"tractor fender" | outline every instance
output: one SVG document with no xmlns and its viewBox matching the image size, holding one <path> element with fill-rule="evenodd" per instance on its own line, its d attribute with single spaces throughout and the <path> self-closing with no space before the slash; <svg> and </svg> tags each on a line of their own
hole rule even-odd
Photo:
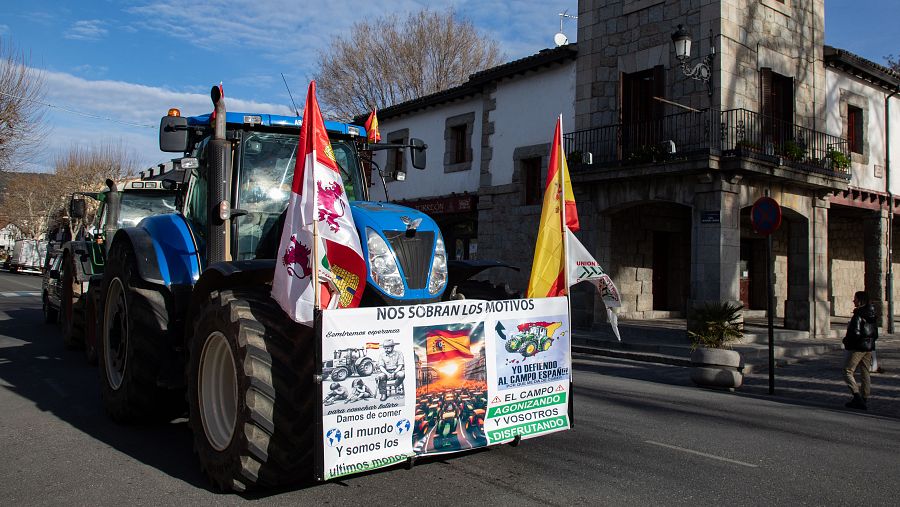
<svg viewBox="0 0 900 507">
<path fill-rule="evenodd" d="M 448 274 L 449 282 L 448 287 L 452 287 L 453 282 L 457 282 L 469 279 L 485 270 L 495 268 L 504 268 L 519 271 L 520 267 L 498 261 L 492 260 L 450 260 L 448 263 Z"/>
<path fill-rule="evenodd" d="M 166 214 L 147 217 L 135 227 L 124 228 L 117 231 L 112 242 L 128 241 L 137 259 L 138 273 L 141 279 L 152 284 L 163 285 L 170 288 L 174 285 L 183 286 L 193 286 L 200 276 L 200 259 L 194 238 L 185 218 L 178 214 Z"/>
<path fill-rule="evenodd" d="M 206 268 L 196 281 L 190 296 L 188 311 L 188 316 L 197 315 L 201 308 L 212 292 L 218 290 L 252 286 L 258 287 L 271 282 L 274 276 L 275 264 L 275 259 L 256 259 L 244 261 L 220 262 Z M 193 319 L 187 318 L 184 325 L 190 326 Z M 190 336 L 192 330 L 186 329 L 185 337 Z"/>
</svg>

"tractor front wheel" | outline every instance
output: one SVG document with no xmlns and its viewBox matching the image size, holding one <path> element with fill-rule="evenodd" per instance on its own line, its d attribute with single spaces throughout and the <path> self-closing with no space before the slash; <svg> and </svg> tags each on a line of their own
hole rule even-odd
<svg viewBox="0 0 900 507">
<path fill-rule="evenodd" d="M 312 329 L 292 323 L 265 290 L 228 290 L 212 292 L 195 320 L 190 349 L 188 388 L 190 423 L 194 436 L 194 446 L 203 471 L 218 488 L 227 491 L 243 491 L 258 485 L 272 486 L 312 478 L 315 423 L 313 419 L 316 388 L 313 379 Z"/>
</svg>

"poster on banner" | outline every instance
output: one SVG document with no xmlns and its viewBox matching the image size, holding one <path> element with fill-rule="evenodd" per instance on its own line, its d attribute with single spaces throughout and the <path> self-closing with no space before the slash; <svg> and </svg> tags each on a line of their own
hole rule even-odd
<svg viewBox="0 0 900 507">
<path fill-rule="evenodd" d="M 413 332 L 416 355 L 417 388 L 414 439 L 414 448 L 417 454 L 427 454 L 456 451 L 485 446 L 484 417 L 487 406 L 487 381 L 486 352 L 484 346 L 484 321 L 413 327 Z"/>
<path fill-rule="evenodd" d="M 412 365 L 413 350 L 410 336 L 396 327 L 372 327 L 372 319 L 347 319 L 349 312 L 372 313 L 368 309 L 323 311 L 322 358 L 322 396 L 324 467 L 324 480 L 378 468 L 402 461 L 412 454 L 411 438 L 415 381 Z"/>
<path fill-rule="evenodd" d="M 517 436 L 528 438 L 569 428 L 568 400 L 571 369 L 571 335 L 565 297 L 538 299 L 546 304 L 547 310 L 556 309 L 553 313 L 542 312 L 541 318 L 506 318 L 498 320 L 494 328 L 491 351 L 494 361 L 494 366 L 489 387 L 490 396 L 485 421 L 487 444 L 509 441 Z"/>
<path fill-rule="evenodd" d="M 455 452 L 511 440 L 518 435 L 527 438 L 569 428 L 568 403 L 571 362 L 571 345 L 566 297 L 496 301 L 466 300 L 428 304 L 323 311 L 322 346 L 323 479 L 328 479 L 386 466 L 405 460 L 410 456 Z"/>
</svg>

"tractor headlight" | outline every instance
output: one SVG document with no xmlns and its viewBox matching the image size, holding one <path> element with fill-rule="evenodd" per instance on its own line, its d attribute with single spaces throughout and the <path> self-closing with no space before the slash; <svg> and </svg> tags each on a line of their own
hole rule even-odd
<svg viewBox="0 0 900 507">
<path fill-rule="evenodd" d="M 447 262 L 444 244 L 440 236 L 437 237 L 433 260 L 430 273 L 428 288 L 431 294 L 437 294 L 446 285 L 447 279 Z"/>
<path fill-rule="evenodd" d="M 373 281 L 383 290 L 389 294 L 396 297 L 402 297 L 405 291 L 401 275 L 400 274 L 396 257 L 383 238 L 371 228 L 367 228 L 367 241 L 369 268 Z"/>
</svg>

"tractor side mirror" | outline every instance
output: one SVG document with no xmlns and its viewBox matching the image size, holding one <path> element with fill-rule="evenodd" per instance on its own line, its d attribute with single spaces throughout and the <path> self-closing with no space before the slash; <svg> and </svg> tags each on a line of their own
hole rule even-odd
<svg viewBox="0 0 900 507">
<path fill-rule="evenodd" d="M 187 119 L 180 116 L 165 116 L 161 118 L 159 132 L 159 147 L 161 151 L 183 153 L 187 151 L 188 147 L 188 138 Z"/>
<path fill-rule="evenodd" d="M 410 138 L 410 155 L 412 166 L 417 169 L 424 170 L 426 166 L 426 152 L 427 146 L 421 139 L 415 138 Z"/>
<path fill-rule="evenodd" d="M 86 211 L 86 203 L 84 199 L 73 199 L 70 201 L 69 212 L 69 217 L 76 219 L 81 219 L 85 217 Z"/>
</svg>

